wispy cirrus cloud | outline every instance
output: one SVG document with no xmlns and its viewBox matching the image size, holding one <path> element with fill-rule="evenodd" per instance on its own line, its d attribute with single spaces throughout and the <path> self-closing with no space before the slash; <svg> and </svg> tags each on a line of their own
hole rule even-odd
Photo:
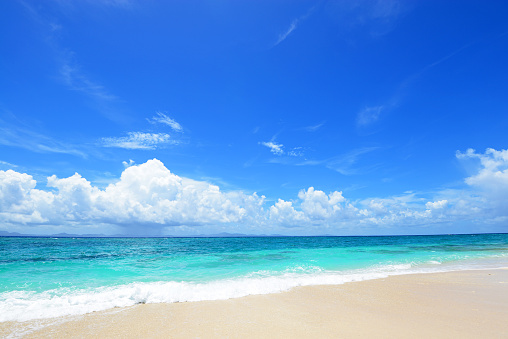
<svg viewBox="0 0 508 339">
<path fill-rule="evenodd" d="M 39 26 L 43 40 L 53 51 L 56 63 L 59 65 L 57 79 L 65 86 L 69 89 L 78 92 L 87 97 L 98 111 L 109 119 L 116 122 L 125 121 L 126 117 L 121 113 L 117 106 L 123 101 L 113 94 L 103 85 L 80 66 L 78 55 L 66 46 L 62 44 L 60 37 L 65 30 L 65 26 L 47 14 L 49 8 L 54 6 L 58 7 L 58 11 L 64 12 L 70 16 L 75 15 L 80 12 L 80 6 L 97 5 L 101 6 L 130 7 L 131 1 L 125 0 L 104 0 L 102 1 L 87 1 L 83 2 L 61 1 L 50 2 L 43 5 L 34 5 L 24 1 L 20 1 L 31 17 Z"/>
<path fill-rule="evenodd" d="M 270 142 L 262 142 L 258 143 L 269 148 L 272 153 L 276 155 L 280 155 L 284 154 L 284 149 L 283 151 L 284 146 L 282 144 L 278 144 L 272 141 L 268 141 Z"/>
<path fill-rule="evenodd" d="M 282 42 L 296 29 L 299 21 L 300 20 L 296 19 L 292 21 L 288 29 L 279 35 L 278 39 L 274 45 L 275 46 L 279 45 Z"/>
<path fill-rule="evenodd" d="M 366 107 L 359 112 L 358 111 L 357 118 L 357 126 L 361 127 L 369 125 L 378 121 L 381 115 L 386 106 L 381 105 L 377 106 L 376 106 Z"/>
<path fill-rule="evenodd" d="M 127 8 L 133 5 L 134 1 L 130 0 L 109 0 L 93 1 L 89 0 L 88 2 L 92 4 L 96 4 L 100 5 L 117 7 L 126 8 Z"/>
<path fill-rule="evenodd" d="M 146 119 L 152 124 L 159 123 L 164 124 L 170 127 L 175 131 L 179 132 L 183 131 L 183 129 L 181 125 L 173 119 L 161 112 L 157 112 L 155 116 L 150 119 Z"/>
<path fill-rule="evenodd" d="M 304 152 L 304 148 L 302 147 L 297 147 L 293 148 L 287 152 L 288 155 L 294 157 L 299 157 L 303 156 Z"/>
<path fill-rule="evenodd" d="M 357 166 L 358 163 L 361 157 L 367 154 L 379 149 L 379 147 L 364 147 L 355 149 L 343 155 L 326 160 L 326 167 L 340 173 L 344 175 L 352 175 L 366 170 L 365 167 L 361 168 Z"/>
<path fill-rule="evenodd" d="M 313 6 L 303 15 L 293 20 L 292 21 L 287 29 L 281 33 L 279 35 L 277 40 L 273 46 L 274 47 L 278 45 L 288 38 L 297 28 L 301 22 L 308 18 L 314 10 L 315 10 L 316 6 Z"/>
<path fill-rule="evenodd" d="M 100 144 L 104 147 L 109 147 L 136 150 L 152 150 L 169 145 L 176 145 L 180 143 L 180 141 L 170 136 L 170 134 L 159 132 L 151 132 L 131 131 L 133 132 L 128 132 L 126 136 L 114 137 L 105 137 L 100 140 Z M 152 124 L 161 124 L 169 126 L 174 132 L 182 132 L 183 130 L 182 126 L 176 121 L 165 114 L 158 111 L 154 117 L 145 119 Z"/>
<path fill-rule="evenodd" d="M 86 158 L 88 155 L 77 146 L 70 143 L 62 142 L 44 134 L 34 131 L 28 127 L 21 127 L 15 124 L 9 123 L 0 119 L 0 145 L 20 148 L 39 153 L 54 153 L 69 154 Z"/>
<path fill-rule="evenodd" d="M 355 0 L 351 1 L 328 1 L 325 6 L 329 17 L 334 18 L 341 31 L 350 31 L 365 32 L 375 38 L 389 33 L 395 28 L 400 16 L 409 11 L 412 7 L 411 3 L 398 0 Z"/>
<path fill-rule="evenodd" d="M 259 142 L 259 144 L 264 146 L 270 149 L 270 152 L 278 156 L 287 155 L 285 156 L 295 157 L 299 157 L 303 156 L 304 152 L 304 148 L 302 147 L 295 147 L 290 149 L 286 151 L 283 144 L 276 143 L 273 139 L 272 141 L 266 142 Z M 278 162 L 276 161 L 270 161 L 273 162 Z"/>
<path fill-rule="evenodd" d="M 344 175 L 352 175 L 364 172 L 369 170 L 374 166 L 359 166 L 358 164 L 364 155 L 370 153 L 379 149 L 379 147 L 364 147 L 360 148 L 354 149 L 347 153 L 329 158 L 321 160 L 315 160 L 311 159 L 295 164 L 301 166 L 323 166 Z"/>
<path fill-rule="evenodd" d="M 59 34 L 65 27 L 44 13 L 43 7 L 35 6 L 25 1 L 19 1 L 30 15 L 32 19 L 41 26 L 41 30 L 45 38 L 44 41 L 55 51 L 56 58 L 60 65 L 59 72 L 60 78 L 66 86 L 72 89 L 83 93 L 89 96 L 102 100 L 114 100 L 118 98 L 107 92 L 103 86 L 91 80 L 79 66 L 75 60 L 76 54 L 72 51 L 60 44 Z M 90 1 L 90 3 L 106 5 L 116 3 L 127 3 L 128 1 L 104 0 L 106 1 Z M 72 7 L 75 3 L 64 1 L 57 1 L 51 4 L 56 5 L 62 8 Z"/>
<path fill-rule="evenodd" d="M 325 123 L 326 122 L 321 122 L 321 123 L 314 125 L 304 127 L 301 129 L 310 132 L 315 132 L 321 128 Z"/>
<path fill-rule="evenodd" d="M 105 88 L 105 87 L 93 81 L 81 71 L 79 67 L 75 66 L 71 66 L 71 64 L 65 61 L 60 69 L 61 78 L 66 85 L 71 89 L 82 93 L 97 100 L 110 102 L 118 99 L 117 97 L 109 93 Z"/>
<path fill-rule="evenodd" d="M 103 147 L 110 147 L 127 149 L 136 150 L 153 150 L 157 148 L 161 145 L 176 144 L 178 143 L 178 141 L 172 140 L 169 134 L 163 133 L 154 133 L 132 132 L 128 132 L 127 136 L 121 137 L 110 137 L 102 138 L 101 141 Z"/>
<path fill-rule="evenodd" d="M 126 161 L 122 161 L 123 166 L 126 168 L 130 167 L 134 165 L 135 165 L 135 161 L 131 159 L 130 158 L 128 162 Z"/>
<path fill-rule="evenodd" d="M 454 57 L 475 44 L 475 42 L 464 45 L 441 58 L 426 65 L 417 71 L 408 76 L 399 84 L 390 98 L 381 104 L 368 106 L 364 108 L 357 113 L 356 126 L 359 128 L 366 128 L 383 119 L 382 117 L 395 108 L 401 103 L 413 84 L 426 73 L 431 71 L 434 68 Z"/>
<path fill-rule="evenodd" d="M 76 1 L 60 0 L 56 0 L 58 1 L 53 1 L 54 5 L 59 7 L 59 11 L 63 11 L 68 15 L 76 13 L 85 6 L 94 7 L 113 7 L 121 9 L 131 9 L 135 4 L 137 0 L 90 0 Z"/>
<path fill-rule="evenodd" d="M 19 167 L 17 165 L 9 163 L 10 162 L 2 161 L 0 159 L 0 166 L 6 166 L 10 168 L 12 168 Z"/>
</svg>

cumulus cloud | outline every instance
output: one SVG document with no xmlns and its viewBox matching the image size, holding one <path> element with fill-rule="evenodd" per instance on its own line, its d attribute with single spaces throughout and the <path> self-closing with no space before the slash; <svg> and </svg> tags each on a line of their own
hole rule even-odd
<svg viewBox="0 0 508 339">
<path fill-rule="evenodd" d="M 44 203 L 44 196 L 46 193 L 35 189 L 36 182 L 31 175 L 20 173 L 10 170 L 6 171 L 0 171 L 0 221 L 7 223 L 23 224 L 29 222 L 44 222 L 45 220 L 41 217 L 40 212 L 35 206 L 40 202 Z"/>
<path fill-rule="evenodd" d="M 131 166 L 125 169 L 118 182 L 109 185 L 103 190 L 94 186 L 87 180 L 77 173 L 67 178 L 59 178 L 54 175 L 48 178 L 47 185 L 50 191 L 35 189 L 36 183 L 32 176 L 9 170 L 0 172 L 0 221 L 4 223 L 41 224 L 54 224 L 63 225 L 77 223 L 84 225 L 91 223 L 103 223 L 117 225 L 136 225 L 157 224 L 162 226 L 199 225 L 214 223 L 223 223 L 246 222 L 249 216 L 257 216 L 265 198 L 256 194 L 247 195 L 240 192 L 222 192 L 219 187 L 205 182 L 180 177 L 172 173 L 156 158 L 143 164 Z"/>
<path fill-rule="evenodd" d="M 238 191 L 225 192 L 216 185 L 179 176 L 167 169 L 161 161 L 154 159 L 139 165 L 129 162 L 118 180 L 104 188 L 99 188 L 78 173 L 66 178 L 60 178 L 55 175 L 48 177 L 45 189 L 38 188 L 36 180 L 30 175 L 12 170 L 0 171 L 0 226 L 21 225 L 28 226 L 49 225 L 85 227 L 89 225 L 111 225 L 131 230 L 133 226 L 140 230 L 148 227 L 159 229 L 172 226 L 229 225 L 238 225 L 264 232 L 273 232 L 278 228 L 296 227 L 307 232 L 344 229 L 354 230 L 363 227 L 403 227 L 408 230 L 412 227 L 425 227 L 432 224 L 453 223 L 460 225 L 465 221 L 480 224 L 505 223 L 508 219 L 508 151 L 488 149 L 484 154 L 471 150 L 456 155 L 461 159 L 472 159 L 479 162 L 477 172 L 465 179 L 464 189 L 448 189 L 437 192 L 432 197 L 416 192 L 407 192 L 400 195 L 382 198 L 376 197 L 359 200 L 350 200 L 340 191 L 327 192 L 313 187 L 300 190 L 295 198 L 290 200 L 277 199 L 274 203 L 265 203 L 265 197 Z"/>
<path fill-rule="evenodd" d="M 297 196 L 302 200 L 301 206 L 302 210 L 310 219 L 319 220 L 326 219 L 331 217 L 339 212 L 343 209 L 340 203 L 346 201 L 342 195 L 342 192 L 333 192 L 327 195 L 322 191 L 316 190 L 311 186 L 307 191 L 301 190 Z"/>
<path fill-rule="evenodd" d="M 5 171 L 0 171 L 0 206 L 2 210 L 7 209 L 13 206 L 22 204 L 26 197 L 29 192 L 35 187 L 36 183 L 30 175 L 16 172 L 12 170 Z"/>
<path fill-rule="evenodd" d="M 132 132 L 128 132 L 126 137 L 108 137 L 102 139 L 102 145 L 105 147 L 111 147 L 129 149 L 141 149 L 152 150 L 157 148 L 161 144 L 174 144 L 178 142 L 170 139 L 170 135 L 165 133 L 154 133 Z"/>
<path fill-rule="evenodd" d="M 431 202 L 427 202 L 425 206 L 430 210 L 438 210 L 443 209 L 447 206 L 448 202 L 447 200 L 439 200 L 441 201 Z"/>
<path fill-rule="evenodd" d="M 479 161 L 479 168 L 475 174 L 465 179 L 465 183 L 478 190 L 481 195 L 487 200 L 489 205 L 504 211 L 508 210 L 508 150 L 504 150 L 498 151 L 489 147 L 484 153 L 478 153 L 472 149 L 468 149 L 465 153 L 457 152 L 457 158 L 462 159 L 470 159 Z"/>
<path fill-rule="evenodd" d="M 295 208 L 292 202 L 279 199 L 277 203 L 270 207 L 269 218 L 272 222 L 276 222 L 285 225 L 297 225 L 314 224 L 318 223 L 324 225 L 336 224 L 350 217 L 352 211 L 356 210 L 352 205 L 348 203 L 342 195 L 342 192 L 336 191 L 327 194 L 323 191 L 314 189 L 312 186 L 305 190 L 301 190 L 298 194 L 299 201 L 297 201 L 298 209 Z"/>
<path fill-rule="evenodd" d="M 282 225 L 287 226 L 291 226 L 300 225 L 308 220 L 305 215 L 303 211 L 298 211 L 293 207 L 293 203 L 290 201 L 285 201 L 281 199 L 278 199 L 277 203 L 270 207 L 270 219 Z"/>
<path fill-rule="evenodd" d="M 157 112 L 155 116 L 150 119 L 148 119 L 149 122 L 154 123 L 159 123 L 164 124 L 172 128 L 174 131 L 181 132 L 183 129 L 181 125 L 173 119 L 169 117 L 163 113 L 159 112 Z"/>
<path fill-rule="evenodd" d="M 481 167 L 478 173 L 466 179 L 466 183 L 472 186 L 476 186 L 489 191 L 500 191 L 507 192 L 508 184 L 508 150 L 504 150 L 498 151 L 489 147 L 484 154 L 475 153 L 477 152 L 473 149 L 469 149 L 464 153 L 457 152 L 458 159 L 471 158 L 480 160 Z"/>
</svg>

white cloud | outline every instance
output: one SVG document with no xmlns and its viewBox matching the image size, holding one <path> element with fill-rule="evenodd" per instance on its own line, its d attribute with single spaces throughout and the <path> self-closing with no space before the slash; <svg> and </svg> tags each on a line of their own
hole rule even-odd
<svg viewBox="0 0 508 339">
<path fill-rule="evenodd" d="M 163 113 L 157 111 L 156 116 L 152 117 L 152 119 L 148 119 L 149 122 L 154 123 L 161 123 L 170 126 L 174 131 L 181 132 L 183 129 L 181 125 L 173 119 L 169 117 Z"/>
<path fill-rule="evenodd" d="M 303 128 L 303 130 L 310 132 L 315 132 L 322 127 L 325 123 L 323 122 L 321 123 L 320 123 L 316 125 L 308 126 Z"/>
<path fill-rule="evenodd" d="M 342 196 L 342 192 L 334 191 L 327 195 L 325 192 L 310 187 L 306 190 L 301 190 L 298 194 L 299 200 L 296 205 L 298 210 L 292 202 L 286 201 L 279 199 L 277 203 L 270 207 L 269 217 L 272 222 L 277 222 L 283 225 L 313 225 L 318 224 L 324 226 L 335 224 L 350 218 L 352 212 L 357 211 L 351 204 L 347 203 L 346 199 Z"/>
<path fill-rule="evenodd" d="M 0 165 L 6 166 L 9 167 L 19 167 L 16 165 L 12 164 L 8 162 L 2 161 L 0 159 Z"/>
<path fill-rule="evenodd" d="M 296 147 L 292 148 L 288 151 L 284 151 L 284 145 L 282 144 L 278 144 L 272 141 L 269 142 L 260 142 L 258 143 L 262 145 L 268 147 L 273 154 L 281 156 L 282 155 L 286 155 L 292 157 L 300 157 L 304 155 L 304 148 L 302 147 Z M 276 161 L 271 161 L 274 162 L 278 162 Z"/>
<path fill-rule="evenodd" d="M 54 175 L 48 178 L 47 187 L 53 191 L 43 191 L 35 188 L 36 182 L 30 175 L 10 171 L 0 171 L 0 223 L 45 224 L 69 225 L 75 223 L 86 225 L 92 223 L 103 223 L 117 225 L 137 225 L 142 228 L 145 224 L 157 224 L 162 226 L 191 225 L 244 222 L 250 217 L 258 215 L 265 198 L 256 194 L 246 195 L 240 192 L 222 192 L 219 187 L 208 183 L 180 177 L 172 173 L 157 158 L 140 165 L 135 165 L 125 169 L 118 182 L 109 185 L 102 191 L 77 173 L 70 177 L 60 179 Z"/>
<path fill-rule="evenodd" d="M 128 163 L 127 161 L 123 161 L 122 164 L 123 164 L 125 168 L 127 168 L 134 165 L 135 163 L 135 161 L 131 159 L 129 159 Z"/>
<path fill-rule="evenodd" d="M 293 206 L 292 202 L 279 199 L 278 202 L 271 206 L 269 211 L 270 215 L 270 220 L 274 221 L 284 226 L 299 226 L 308 221 L 304 213 L 305 212 L 295 210 Z"/>
<path fill-rule="evenodd" d="M 283 146 L 282 144 L 278 144 L 274 142 L 270 141 L 271 142 L 260 142 L 261 145 L 268 147 L 273 154 L 280 155 L 284 154 Z"/>
<path fill-rule="evenodd" d="M 303 15 L 293 20 L 289 26 L 288 29 L 281 33 L 278 38 L 276 42 L 273 46 L 275 47 L 281 43 L 286 39 L 295 31 L 299 24 L 307 19 L 312 13 L 315 10 L 316 6 L 312 6 L 314 7 L 309 8 L 307 12 Z"/>
<path fill-rule="evenodd" d="M 19 173 L 12 170 L 5 171 L 0 171 L 0 205 L 2 210 L 7 209 L 12 206 L 22 204 L 25 200 L 27 195 L 34 187 L 35 189 L 36 182 L 30 175 L 26 174 Z"/>
<path fill-rule="evenodd" d="M 120 101 L 118 97 L 112 94 L 103 86 L 86 72 L 80 65 L 78 55 L 66 46 L 62 46 L 60 42 L 62 33 L 66 29 L 63 25 L 56 21 L 54 16 L 50 19 L 45 13 L 44 6 L 50 3 L 41 4 L 37 3 L 31 4 L 27 1 L 19 1 L 28 12 L 33 20 L 39 25 L 40 35 L 45 43 L 53 50 L 56 57 L 56 61 L 59 66 L 58 74 L 60 81 L 70 89 L 81 93 L 92 99 L 94 105 L 100 112 L 113 121 L 124 121 L 125 118 L 115 107 Z M 85 2 L 67 1 L 54 1 L 50 5 L 56 4 L 60 6 L 58 12 L 62 11 L 69 15 L 72 12 L 77 13 L 81 13 L 76 7 L 85 4 Z M 128 0 L 99 0 L 101 1 L 88 0 L 88 2 L 98 5 L 110 5 L 127 7 Z"/>
<path fill-rule="evenodd" d="M 360 126 L 364 126 L 369 125 L 377 121 L 380 117 L 381 113 L 384 109 L 384 106 L 380 105 L 382 106 L 377 106 L 367 107 L 360 111 L 357 116 L 357 125 Z"/>
<path fill-rule="evenodd" d="M 61 65 L 60 74 L 65 84 L 72 89 L 83 93 L 95 99 L 102 101 L 113 101 L 117 99 L 117 97 L 108 93 L 104 87 L 96 83 L 89 79 L 79 68 L 75 66 L 71 66 L 70 62 L 66 62 Z"/>
<path fill-rule="evenodd" d="M 410 2 L 406 1 L 390 0 L 356 0 L 352 1 L 330 1 L 326 3 L 327 11 L 330 16 L 334 18 L 341 29 L 347 31 L 369 32 L 371 36 L 376 37 L 384 35 L 390 32 L 396 25 L 399 17 L 411 7 Z"/>
<path fill-rule="evenodd" d="M 301 147 L 296 147 L 287 152 L 288 155 L 294 157 L 300 157 L 304 155 L 304 149 Z"/>
<path fill-rule="evenodd" d="M 127 137 L 108 137 L 102 139 L 102 143 L 104 147 L 112 147 L 128 149 L 142 149 L 151 150 L 156 149 L 158 145 L 163 144 L 174 144 L 178 141 L 171 140 L 169 134 L 161 133 L 153 133 L 133 132 L 129 132 Z"/>
<path fill-rule="evenodd" d="M 333 170 L 338 172 L 344 175 L 351 175 L 356 174 L 359 172 L 370 170 L 364 167 L 358 166 L 358 163 L 364 155 L 379 149 L 379 147 L 364 147 L 362 148 L 355 149 L 343 155 L 331 158 L 323 161 L 307 162 L 301 165 L 317 165 L 325 163 L 326 167 Z"/>
<path fill-rule="evenodd" d="M 472 149 L 468 149 L 465 153 L 457 152 L 457 158 L 462 159 L 471 159 L 480 161 L 480 165 L 477 173 L 465 179 L 465 183 L 478 190 L 481 195 L 487 200 L 489 204 L 496 208 L 504 211 L 508 210 L 508 150 L 504 150 L 498 151 L 489 147 L 483 154 L 479 153 Z"/>
<path fill-rule="evenodd" d="M 109 6 L 122 7 L 124 8 L 132 6 L 133 1 L 131 0 L 103 0 L 101 1 L 89 1 L 90 3 L 95 4 L 101 4 Z"/>
<path fill-rule="evenodd" d="M 342 196 L 342 192 L 333 192 L 327 195 L 322 191 L 316 190 L 311 186 L 307 191 L 301 190 L 297 196 L 302 200 L 301 207 L 302 211 L 310 218 L 320 220 L 329 218 L 340 211 L 342 208 L 339 203 L 346 201 Z"/>
<path fill-rule="evenodd" d="M 296 19 L 292 21 L 288 29 L 284 32 L 279 35 L 278 39 L 274 45 L 275 46 L 276 46 L 286 39 L 297 27 L 299 19 Z"/>
<path fill-rule="evenodd" d="M 56 140 L 46 135 L 35 132 L 28 128 L 20 127 L 16 124 L 9 123 L 0 119 L 0 145 L 22 148 L 31 151 L 39 153 L 52 153 L 69 154 L 85 158 L 88 156 L 74 145 Z"/>
<path fill-rule="evenodd" d="M 146 227 L 161 229 L 165 227 L 184 225 L 188 226 L 209 225 L 216 227 L 229 227 L 233 225 L 253 229 L 257 232 L 275 232 L 282 227 L 298 227 L 305 232 L 323 233 L 344 228 L 352 232 L 365 227 L 376 228 L 378 234 L 389 232 L 381 229 L 393 228 L 411 233 L 411 228 L 433 225 L 454 224 L 459 227 L 465 222 L 481 225 L 490 224 L 505 225 L 508 220 L 508 150 L 498 151 L 489 148 L 484 154 L 469 150 L 465 153 L 457 153 L 458 158 L 479 160 L 479 169 L 465 180 L 467 185 L 464 189 L 449 189 L 436 192 L 432 197 L 414 192 L 383 198 L 376 197 L 360 200 L 349 200 L 339 191 L 326 192 L 312 187 L 300 190 L 294 200 L 277 199 L 275 203 L 267 204 L 264 197 L 239 191 L 224 192 L 217 186 L 204 181 L 198 181 L 178 176 L 170 171 L 157 158 L 136 166 L 130 161 L 118 180 L 103 189 L 94 185 L 77 173 L 67 178 L 59 178 L 54 175 L 48 178 L 45 190 L 36 188 L 37 183 L 31 175 L 9 170 L 0 172 L 0 225 L 5 228 L 14 225 L 54 225 L 86 228 L 90 225 L 106 225 L 142 230 Z"/>
<path fill-rule="evenodd" d="M 438 210 L 443 209 L 448 205 L 448 201 L 446 200 L 439 200 L 441 201 L 431 202 L 427 202 L 425 206 L 426 206 L 427 209 L 432 210 Z"/>
<path fill-rule="evenodd" d="M 44 204 L 44 197 L 47 193 L 35 189 L 36 182 L 31 175 L 20 173 L 11 170 L 0 171 L 0 224 L 24 224 L 28 222 L 44 222 L 45 220 L 41 217 L 40 212 L 35 206 L 40 207 Z M 38 202 L 42 203 L 40 206 Z"/>
</svg>

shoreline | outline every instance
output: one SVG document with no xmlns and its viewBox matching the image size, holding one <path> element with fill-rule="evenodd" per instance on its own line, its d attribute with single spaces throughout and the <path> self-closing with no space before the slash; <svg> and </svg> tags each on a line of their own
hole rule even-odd
<svg viewBox="0 0 508 339">
<path fill-rule="evenodd" d="M 253 295 L 234 299 L 177 303 L 143 304 L 74 316 L 19 322 L 0 322 L 0 337 L 58 337 L 62 338 L 81 337 L 168 337 L 177 338 L 200 337 L 208 338 L 231 337 L 290 337 L 294 338 L 327 337 L 355 338 L 360 337 L 394 338 L 413 337 L 457 337 L 466 338 L 489 337 L 508 337 L 508 268 L 400 275 L 385 278 L 334 285 L 306 286 L 275 294 Z"/>
</svg>

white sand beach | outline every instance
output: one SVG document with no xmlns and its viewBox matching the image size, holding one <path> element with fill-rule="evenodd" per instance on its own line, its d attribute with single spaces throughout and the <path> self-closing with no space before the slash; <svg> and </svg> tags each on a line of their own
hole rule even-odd
<svg viewBox="0 0 508 339">
<path fill-rule="evenodd" d="M 349 283 L 343 285 L 299 287 L 284 293 L 250 296 L 237 299 L 166 304 L 147 304 L 63 318 L 22 322 L 5 322 L 0 324 L 0 336 L 4 337 L 53 338 L 223 338 L 436 338 L 508 338 L 508 269 L 498 269 L 395 276 L 383 279 Z"/>
</svg>

